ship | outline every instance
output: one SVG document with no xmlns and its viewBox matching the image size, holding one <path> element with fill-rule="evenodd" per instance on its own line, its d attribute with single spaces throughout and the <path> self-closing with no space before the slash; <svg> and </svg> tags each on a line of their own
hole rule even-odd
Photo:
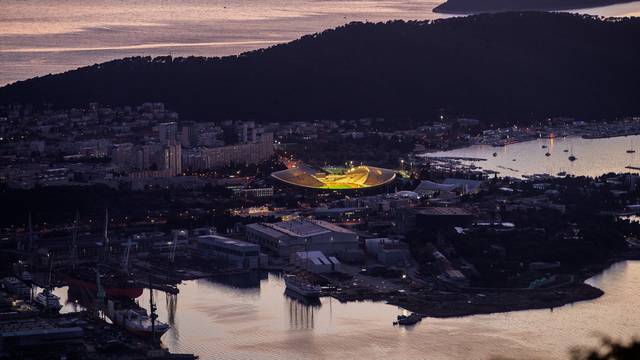
<svg viewBox="0 0 640 360">
<path fill-rule="evenodd" d="M 153 337 L 157 339 L 170 329 L 169 325 L 163 322 L 156 320 L 149 316 L 146 310 L 136 305 L 126 306 L 118 308 L 124 304 L 109 299 L 106 314 L 114 324 L 123 328 L 127 331 L 137 336 L 147 338 Z"/>
<path fill-rule="evenodd" d="M 42 309 L 46 312 L 59 312 L 62 308 L 60 301 L 60 297 L 52 293 L 48 287 L 39 292 L 36 296 L 34 300 L 35 305 Z"/>
<path fill-rule="evenodd" d="M 72 285 L 86 289 L 93 293 L 98 293 L 98 288 L 96 274 L 99 270 L 100 283 L 106 296 L 112 298 L 126 298 L 133 299 L 141 296 L 143 292 L 143 288 L 133 280 L 133 277 L 128 268 L 130 249 L 132 245 L 131 239 L 128 241 L 122 269 L 106 264 L 97 263 L 98 268 L 84 267 L 78 267 L 74 265 L 77 263 L 77 225 L 74 226 L 71 249 L 73 269 L 66 277 L 67 282 Z M 105 211 L 105 218 L 104 241 L 99 244 L 105 249 L 109 247 L 108 228 L 108 211 Z M 76 214 L 75 224 L 79 223 L 79 215 Z"/>
<path fill-rule="evenodd" d="M 132 299 L 140 297 L 143 292 L 143 288 L 136 283 L 129 274 L 116 271 L 108 271 L 104 273 L 101 269 L 100 280 L 106 296 L 113 298 L 127 298 Z M 78 268 L 67 275 L 66 279 L 69 284 L 84 288 L 96 293 L 98 289 L 96 282 L 95 269 L 91 268 Z"/>
<path fill-rule="evenodd" d="M 58 313 L 62 308 L 60 301 L 60 297 L 52 293 L 53 288 L 51 284 L 51 280 L 53 267 L 53 261 L 50 261 L 50 264 L 48 280 L 48 285 L 42 291 L 38 293 L 34 299 L 34 303 L 39 307 L 45 312 Z"/>
<path fill-rule="evenodd" d="M 397 321 L 392 324 L 396 325 L 402 325 L 406 326 L 409 325 L 413 325 L 421 321 L 422 320 L 422 316 L 415 313 L 413 313 L 407 316 L 405 315 L 398 315 L 397 317 Z"/>
<path fill-rule="evenodd" d="M 307 297 L 319 297 L 321 294 L 321 287 L 316 285 L 311 284 L 303 280 L 295 275 L 288 274 L 284 276 L 285 285 L 287 290 L 290 290 L 300 295 Z"/>
</svg>

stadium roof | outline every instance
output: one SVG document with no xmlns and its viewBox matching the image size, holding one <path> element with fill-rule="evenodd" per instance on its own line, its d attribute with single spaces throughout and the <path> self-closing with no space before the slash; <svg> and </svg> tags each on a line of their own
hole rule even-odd
<svg viewBox="0 0 640 360">
<path fill-rule="evenodd" d="M 321 170 L 316 170 L 310 167 L 304 165 L 272 173 L 271 176 L 279 180 L 289 184 L 308 188 L 337 190 L 338 189 L 351 189 L 370 188 L 386 184 L 394 180 L 396 175 L 394 170 L 367 166 L 359 166 L 348 169 L 343 173 L 337 174 L 331 173 Z"/>
</svg>

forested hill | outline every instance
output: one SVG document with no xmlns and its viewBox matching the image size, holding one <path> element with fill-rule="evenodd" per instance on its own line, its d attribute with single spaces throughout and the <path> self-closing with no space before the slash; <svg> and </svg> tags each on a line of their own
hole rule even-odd
<svg viewBox="0 0 640 360">
<path fill-rule="evenodd" d="M 640 19 L 602 20 L 578 15 L 543 13 L 501 13 L 423 22 L 354 23 L 270 48 L 225 58 L 128 58 L 16 83 L 0 89 L 0 103 L 23 102 L 39 103 L 46 101 L 60 107 L 81 106 L 94 101 L 111 105 L 134 104 L 149 101 L 162 101 L 185 117 L 196 120 L 235 119 L 275 120 L 329 119 L 352 118 L 368 116 L 433 118 L 441 109 L 452 115 L 476 117 L 497 123 L 560 115 L 594 118 L 640 113 Z"/>
<path fill-rule="evenodd" d="M 638 0 L 449 0 L 434 8 L 434 12 L 449 13 L 461 13 L 465 14 L 508 11 L 544 10 L 548 11 L 591 8 L 636 1 Z"/>
</svg>

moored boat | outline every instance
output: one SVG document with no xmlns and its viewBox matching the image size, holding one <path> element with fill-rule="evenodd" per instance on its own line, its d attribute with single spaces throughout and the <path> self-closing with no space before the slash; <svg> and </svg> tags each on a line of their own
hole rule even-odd
<svg viewBox="0 0 640 360">
<path fill-rule="evenodd" d="M 143 292 L 143 288 L 137 284 L 134 280 L 124 274 L 120 274 L 116 272 L 108 272 L 104 274 L 100 274 L 102 287 L 108 297 L 119 298 L 126 298 L 133 299 L 141 296 Z M 97 292 L 98 289 L 95 278 L 95 270 L 86 268 L 88 269 L 78 269 L 72 272 L 67 275 L 67 280 L 70 284 L 85 288 L 93 292 Z"/>
<path fill-rule="evenodd" d="M 398 315 L 397 319 L 398 320 L 392 324 L 396 325 L 413 325 L 421 321 L 422 320 L 422 316 L 418 314 L 414 313 L 411 314 L 407 316 L 405 315 Z"/>
<path fill-rule="evenodd" d="M 286 288 L 299 294 L 306 297 L 319 297 L 322 291 L 320 286 L 314 285 L 307 282 L 295 275 L 290 274 L 286 274 L 284 277 Z"/>
<path fill-rule="evenodd" d="M 124 329 L 133 334 L 142 337 L 154 337 L 158 338 L 171 328 L 169 325 L 163 322 L 157 320 L 153 320 L 151 316 L 150 317 L 145 309 L 135 306 L 120 308 L 116 307 L 122 304 L 109 300 L 106 314 L 113 323 L 124 328 Z"/>
<path fill-rule="evenodd" d="M 60 302 L 60 297 L 52 293 L 48 287 L 39 292 L 34 299 L 34 303 L 40 308 L 47 312 L 58 312 L 61 310 L 62 306 Z"/>
</svg>

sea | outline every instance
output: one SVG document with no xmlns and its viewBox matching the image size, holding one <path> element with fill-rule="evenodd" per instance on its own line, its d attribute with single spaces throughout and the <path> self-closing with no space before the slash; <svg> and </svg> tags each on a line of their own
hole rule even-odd
<svg viewBox="0 0 640 360">
<path fill-rule="evenodd" d="M 562 137 L 551 139 L 544 138 L 497 147 L 490 145 L 476 145 L 447 151 L 433 152 L 421 154 L 425 157 L 473 158 L 473 161 L 461 161 L 466 164 L 497 172 L 499 176 L 507 176 L 519 178 L 536 174 L 547 174 L 556 176 L 560 173 L 564 172 L 571 175 L 596 177 L 610 172 L 623 173 L 638 173 L 640 168 L 640 135 L 596 139 L 586 139 L 579 137 Z M 572 153 L 577 159 L 571 162 L 568 158 Z M 548 151 L 551 156 L 545 156 Z"/>
<path fill-rule="evenodd" d="M 343 303 L 331 298 L 322 298 L 319 304 L 309 304 L 288 296 L 281 275 L 274 273 L 259 273 L 230 277 L 187 281 L 179 285 L 180 294 L 172 295 L 155 290 L 154 295 L 160 321 L 169 323 L 172 327 L 161 339 L 163 346 L 176 353 L 194 353 L 204 360 L 223 359 L 281 360 L 286 359 L 349 359 L 354 360 L 389 359 L 474 360 L 512 359 L 517 360 L 569 360 L 571 349 L 598 346 L 604 336 L 624 341 L 639 335 L 640 305 L 640 261 L 618 262 L 602 273 L 587 280 L 589 284 L 605 291 L 603 296 L 594 300 L 575 303 L 556 308 L 511 312 L 443 319 L 427 318 L 413 327 L 399 327 L 392 324 L 397 315 L 406 313 L 403 309 L 380 302 L 357 302 Z M 65 304 L 63 312 L 78 311 L 81 307 L 74 298 L 77 294 L 66 286 L 55 290 Z M 137 300 L 140 306 L 149 309 L 149 289 Z"/>
<path fill-rule="evenodd" d="M 331 298 L 323 298 L 319 304 L 310 304 L 288 296 L 281 276 L 276 273 L 256 273 L 235 277 L 186 281 L 179 285 L 180 292 L 177 296 L 154 291 L 160 320 L 173 326 L 162 338 L 163 345 L 173 352 L 195 353 L 202 359 L 412 359 L 454 360 L 497 359 L 568 359 L 572 346 L 597 346 L 604 335 L 625 341 L 639 335 L 640 311 L 640 262 L 628 261 L 616 264 L 586 282 L 606 291 L 600 298 L 555 308 L 443 319 L 427 318 L 412 328 L 393 326 L 392 321 L 405 310 L 380 302 L 359 302 L 343 303 Z M 119 58 L 138 55 L 223 56 L 270 46 L 353 21 L 384 21 L 392 19 L 434 19 L 442 16 L 431 11 L 442 1 L 308 0 L 0 0 L 0 86 L 17 81 Z M 483 166 L 499 170 L 498 165 L 519 170 L 510 175 L 565 171 L 579 175 L 596 175 L 608 171 L 619 171 L 628 165 L 640 165 L 640 159 L 624 150 L 634 143 L 640 146 L 640 138 L 617 139 L 615 149 L 604 139 L 586 141 L 578 138 L 558 139 L 551 148 L 552 156 L 545 157 L 541 147 L 548 139 L 512 145 L 497 150 L 475 147 L 435 155 L 466 155 L 488 158 Z M 640 16 L 640 2 L 579 11 L 600 16 Z M 72 289 L 63 287 L 55 290 L 65 304 L 63 313 L 83 309 Z M 140 306 L 149 308 L 149 290 L 138 299 Z M 564 150 L 572 147 L 578 161 L 568 162 Z"/>
<path fill-rule="evenodd" d="M 379 22 L 394 19 L 417 20 L 435 19 L 446 15 L 432 13 L 432 9 L 444 0 L 90 0 L 0 0 L 0 86 L 38 76 L 65 71 L 114 59 L 132 56 L 219 56 L 236 54 L 292 40 L 304 35 L 343 25 L 353 21 Z M 640 16 L 640 2 L 626 4 L 583 10 L 578 12 L 604 16 Z"/>
</svg>

